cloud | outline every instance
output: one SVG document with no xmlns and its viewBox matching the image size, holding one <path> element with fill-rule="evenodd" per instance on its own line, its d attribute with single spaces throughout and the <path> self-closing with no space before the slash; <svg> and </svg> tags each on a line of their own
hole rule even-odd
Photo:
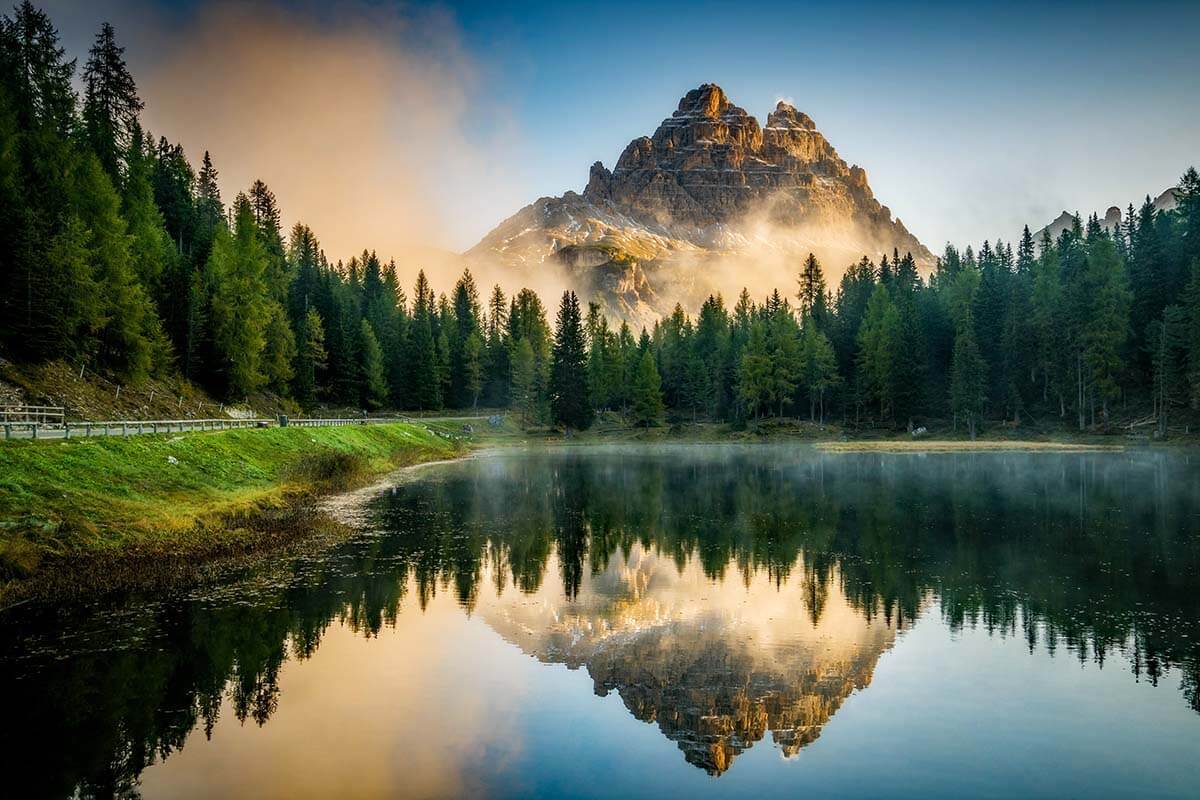
<svg viewBox="0 0 1200 800">
<path fill-rule="evenodd" d="M 279 3 L 223 3 L 201 5 L 173 16 L 142 3 L 112 6 L 103 12 L 115 22 L 146 104 L 144 123 L 153 133 L 181 143 L 195 167 L 206 150 L 212 154 L 226 203 L 257 179 L 265 180 L 279 199 L 286 224 L 302 221 L 314 230 L 331 259 L 346 259 L 368 247 L 400 261 L 405 282 L 423 261 L 439 259 L 436 249 L 460 250 L 471 244 L 495 221 L 495 209 L 519 206 L 523 194 L 507 174 L 515 128 L 506 109 L 490 104 L 484 92 L 488 77 L 464 48 L 455 20 L 446 11 L 386 9 L 358 2 L 283 8 Z"/>
</svg>

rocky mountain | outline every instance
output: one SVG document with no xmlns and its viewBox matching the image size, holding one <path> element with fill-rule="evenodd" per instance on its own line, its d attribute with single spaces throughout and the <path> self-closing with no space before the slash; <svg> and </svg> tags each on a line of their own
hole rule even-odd
<svg viewBox="0 0 1200 800">
<path fill-rule="evenodd" d="M 893 251 L 912 252 L 922 266 L 931 266 L 934 257 L 873 195 L 863 168 L 846 164 L 808 116 L 783 101 L 768 115 L 765 125 L 729 100 L 719 85 L 706 84 L 687 93 L 653 134 L 632 140 L 610 170 L 596 161 L 583 192 L 539 199 L 499 225 L 466 255 L 471 259 L 491 259 L 516 270 L 561 269 L 585 290 L 601 298 L 620 316 L 643 322 L 667 311 L 678 301 L 694 308 L 711 291 L 735 292 L 746 283 L 753 289 L 791 285 L 803 256 L 816 251 L 834 277 L 847 265 L 865 254 L 874 258 Z"/>
<path fill-rule="evenodd" d="M 1064 210 L 1058 217 L 1046 226 L 1033 233 L 1034 242 L 1040 241 L 1044 232 L 1048 231 L 1052 239 L 1056 239 L 1063 231 L 1068 229 L 1072 226 L 1075 215 Z M 1153 199 L 1152 203 L 1157 210 L 1169 210 L 1174 209 L 1176 205 L 1175 188 L 1169 188 Z M 1101 221 L 1104 227 L 1111 229 L 1121 222 L 1123 217 L 1122 209 L 1117 206 L 1110 206 L 1105 213 Z M 1086 222 L 1087 215 L 1082 215 L 1081 219 Z"/>
</svg>

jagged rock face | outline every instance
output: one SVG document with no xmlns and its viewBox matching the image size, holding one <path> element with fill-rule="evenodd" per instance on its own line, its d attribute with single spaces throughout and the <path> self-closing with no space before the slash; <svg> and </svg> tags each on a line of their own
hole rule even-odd
<svg viewBox="0 0 1200 800">
<path fill-rule="evenodd" d="M 732 288 L 712 285 L 713 263 L 742 257 L 754 263 L 766 260 L 799 261 L 812 250 L 825 260 L 832 279 L 864 254 L 874 258 L 893 251 L 912 252 L 920 267 L 932 267 L 934 257 L 872 194 L 864 169 L 845 163 L 807 115 L 781 101 L 768 116 L 765 125 L 729 100 L 719 86 L 706 84 L 685 94 L 674 113 L 652 134 L 630 141 L 611 171 L 596 161 L 582 195 L 570 191 L 558 198 L 541 198 L 501 224 L 467 254 L 469 258 L 492 258 L 517 268 L 547 263 L 562 268 L 624 317 L 643 322 L 668 311 L 676 301 L 695 307 L 711 291 Z M 616 283 L 644 283 L 650 291 L 618 298 L 611 294 L 612 272 L 639 266 L 644 274 Z M 565 259 L 559 253 L 567 248 L 596 248 L 598 253 L 583 260 L 577 251 Z M 594 279 L 587 270 L 606 266 L 609 272 Z M 768 291 L 775 286 L 751 286 L 753 291 Z M 794 271 L 778 280 L 794 281 Z"/>
<path fill-rule="evenodd" d="M 635 216 L 669 227 L 702 229 L 718 225 L 735 225 L 771 202 L 778 222 L 854 217 L 873 223 L 888 224 L 890 217 L 872 197 L 862 168 L 848 166 L 805 114 L 781 101 L 768 117 L 765 129 L 745 110 L 732 104 L 718 86 L 707 84 L 686 94 L 673 116 L 665 120 L 651 137 L 641 137 L 628 144 L 611 173 L 598 163 L 593 166 L 583 198 L 595 203 L 609 202 Z M 920 246 L 901 226 L 895 231 L 898 246 L 920 251 Z"/>
</svg>

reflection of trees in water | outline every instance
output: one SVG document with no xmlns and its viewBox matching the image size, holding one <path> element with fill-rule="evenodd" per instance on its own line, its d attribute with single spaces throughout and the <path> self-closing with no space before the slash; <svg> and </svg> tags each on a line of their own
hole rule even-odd
<svg viewBox="0 0 1200 800">
<path fill-rule="evenodd" d="M 971 625 L 1102 663 L 1119 650 L 1137 678 L 1156 681 L 1169 669 L 1182 667 L 1185 699 L 1200 711 L 1197 649 L 1200 645 L 1200 487 L 1197 470 L 1176 457 L 1159 455 L 965 455 L 918 457 L 867 454 L 783 459 L 751 453 L 709 459 L 667 451 L 641 456 L 599 455 L 567 451 L 541 456 L 502 458 L 447 468 L 438 479 L 409 484 L 376 502 L 373 527 L 382 532 L 347 544 L 282 581 L 248 581 L 249 598 L 227 592 L 239 602 L 184 600 L 130 606 L 119 625 L 82 614 L 75 620 L 51 609 L 0 630 L 8 653 L 33 652 L 23 659 L 0 661 L 0 676 L 12 697 L 2 746 L 23 773 L 47 782 L 42 793 L 60 797 L 80 785 L 84 796 L 128 793 L 144 766 L 171 753 L 198 724 L 210 733 L 225 696 L 239 719 L 265 723 L 279 702 L 277 676 L 284 659 L 312 656 L 329 624 L 336 619 L 369 636 L 395 620 L 411 578 L 421 608 L 439 591 L 449 591 L 470 610 L 482 591 L 502 592 L 508 582 L 525 593 L 539 588 L 554 552 L 567 596 L 575 596 L 585 577 L 637 544 L 684 564 L 694 556 L 711 579 L 746 581 L 760 571 L 777 583 L 803 581 L 808 615 L 817 622 L 829 591 L 839 591 L 863 616 L 894 626 L 914 617 L 933 594 L 949 626 Z M 39 654 L 49 631 L 77 631 L 70 640 L 49 643 L 72 657 Z"/>
</svg>

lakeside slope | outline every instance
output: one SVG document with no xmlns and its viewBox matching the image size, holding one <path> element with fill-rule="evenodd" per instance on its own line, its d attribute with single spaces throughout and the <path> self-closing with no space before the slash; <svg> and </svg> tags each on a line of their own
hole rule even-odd
<svg viewBox="0 0 1200 800">
<path fill-rule="evenodd" d="M 67 442 L 8 442 L 0 446 L 0 582 L 26 579 L 48 563 L 128 552 L 195 557 L 252 547 L 255 535 L 245 529 L 265 514 L 292 508 L 305 498 L 352 488 L 397 467 L 457 455 L 461 447 L 421 425 L 401 423 L 323 428 L 288 428 L 74 440 Z"/>
</svg>

